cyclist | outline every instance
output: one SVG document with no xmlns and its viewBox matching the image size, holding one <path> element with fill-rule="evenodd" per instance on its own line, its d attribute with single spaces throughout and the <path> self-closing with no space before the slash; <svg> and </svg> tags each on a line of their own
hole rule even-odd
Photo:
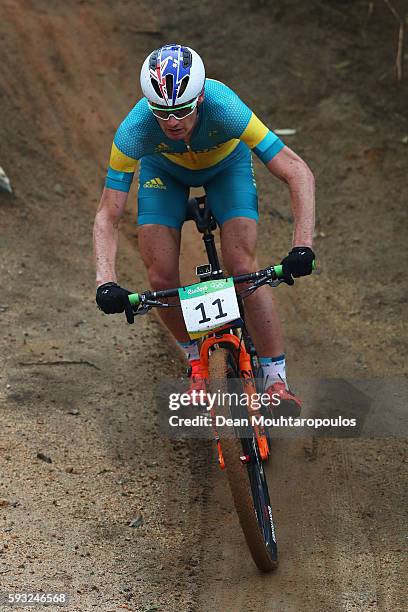
<svg viewBox="0 0 408 612">
<path fill-rule="evenodd" d="M 251 150 L 261 159 L 270 172 L 288 185 L 294 218 L 293 247 L 282 262 L 286 282 L 292 286 L 294 278 L 310 274 L 314 257 L 312 246 L 314 226 L 314 178 L 306 163 L 269 130 L 232 90 L 223 83 L 206 77 L 202 59 L 192 48 L 172 43 L 150 53 L 142 65 L 140 78 L 143 97 L 121 123 L 114 138 L 105 185 L 96 215 L 94 229 L 94 243 L 96 262 L 97 304 L 107 315 L 125 311 L 129 323 L 134 321 L 128 297 L 129 292 L 117 284 L 115 265 L 118 242 L 118 223 L 124 211 L 130 187 L 139 162 L 138 213 L 138 240 L 140 253 L 147 270 L 152 289 L 165 289 L 180 286 L 179 271 L 180 238 L 190 187 L 204 186 L 208 203 L 221 229 L 221 246 L 224 265 L 231 276 L 246 273 L 259 269 L 256 257 L 258 204 Z M 247 323 L 259 355 L 266 381 L 266 390 L 271 394 L 278 393 L 285 408 L 285 414 L 299 414 L 301 402 L 287 387 L 282 331 L 274 300 L 268 287 L 262 287 L 246 300 Z M 177 340 L 191 365 L 191 390 L 204 388 L 197 341 L 190 341 L 179 308 L 159 309 L 162 320 Z"/>
</svg>

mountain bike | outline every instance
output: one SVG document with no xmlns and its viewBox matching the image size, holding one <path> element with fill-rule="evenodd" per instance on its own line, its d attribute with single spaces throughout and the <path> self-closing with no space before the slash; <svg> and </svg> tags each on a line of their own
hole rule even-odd
<svg viewBox="0 0 408 612">
<path fill-rule="evenodd" d="M 225 469 L 239 521 L 254 562 L 261 571 L 268 572 L 276 568 L 278 563 L 278 554 L 274 522 L 264 465 L 270 455 L 271 439 L 261 417 L 265 415 L 265 411 L 255 400 L 263 390 L 263 381 L 256 351 L 245 324 L 244 299 L 263 285 L 278 286 L 282 281 L 282 266 L 269 267 L 255 272 L 232 277 L 225 277 L 221 268 L 215 244 L 213 231 L 217 229 L 217 224 L 206 203 L 206 196 L 189 199 L 186 220 L 194 220 L 198 230 L 202 235 L 209 263 L 196 267 L 196 273 L 200 281 L 193 285 L 160 291 L 148 291 L 128 295 L 136 315 L 145 314 L 153 308 L 181 307 L 187 330 L 191 338 L 199 339 L 201 364 L 207 384 L 207 392 L 218 393 L 217 397 L 246 397 L 244 402 L 218 402 L 211 408 L 212 421 L 221 422 L 221 426 L 214 426 L 214 435 L 218 452 L 218 461 L 221 469 Z M 179 297 L 180 304 L 168 303 L 165 299 Z M 236 291 L 239 285 L 245 285 L 243 292 Z"/>
</svg>

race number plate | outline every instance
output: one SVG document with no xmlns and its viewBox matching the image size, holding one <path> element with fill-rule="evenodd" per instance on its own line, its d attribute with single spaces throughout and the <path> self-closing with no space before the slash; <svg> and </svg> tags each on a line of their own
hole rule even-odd
<svg viewBox="0 0 408 612">
<path fill-rule="evenodd" d="M 184 287 L 179 289 L 179 295 L 184 319 L 188 333 L 192 339 L 201 337 L 208 332 L 224 325 L 236 319 L 240 318 L 239 308 L 232 278 L 211 280 Z"/>
</svg>

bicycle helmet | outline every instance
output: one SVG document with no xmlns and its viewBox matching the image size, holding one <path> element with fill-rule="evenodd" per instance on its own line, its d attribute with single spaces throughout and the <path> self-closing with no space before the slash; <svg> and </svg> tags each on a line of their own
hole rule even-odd
<svg viewBox="0 0 408 612">
<path fill-rule="evenodd" d="M 205 78 L 205 67 L 200 57 L 192 48 L 176 44 L 169 44 L 158 49 L 149 54 L 142 66 L 140 77 L 141 87 L 144 95 L 151 103 L 163 106 L 174 106 L 186 103 L 198 97 L 203 90 Z"/>
</svg>

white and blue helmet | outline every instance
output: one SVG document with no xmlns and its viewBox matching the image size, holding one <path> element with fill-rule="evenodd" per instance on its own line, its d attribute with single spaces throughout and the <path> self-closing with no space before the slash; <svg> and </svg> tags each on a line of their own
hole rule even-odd
<svg viewBox="0 0 408 612">
<path fill-rule="evenodd" d="M 175 44 L 170 44 L 162 47 L 149 54 L 142 66 L 140 77 L 141 87 L 144 95 L 151 103 L 163 106 L 175 106 L 189 102 L 198 97 L 204 88 L 205 76 L 205 68 L 200 56 L 191 48 Z"/>
</svg>

